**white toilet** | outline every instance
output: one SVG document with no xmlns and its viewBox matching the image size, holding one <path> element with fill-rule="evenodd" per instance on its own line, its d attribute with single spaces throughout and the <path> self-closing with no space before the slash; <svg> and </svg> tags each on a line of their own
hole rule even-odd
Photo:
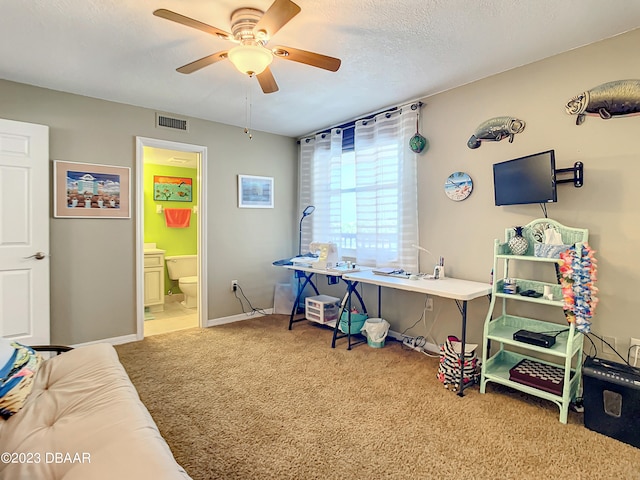
<svg viewBox="0 0 640 480">
<path fill-rule="evenodd" d="M 167 267 L 168 275 L 171 280 L 178 280 L 178 284 L 180 289 L 184 295 L 183 305 L 188 308 L 197 308 L 198 305 L 197 300 L 198 287 L 197 268 L 197 255 L 178 255 L 174 256 L 165 256 Z"/>
</svg>

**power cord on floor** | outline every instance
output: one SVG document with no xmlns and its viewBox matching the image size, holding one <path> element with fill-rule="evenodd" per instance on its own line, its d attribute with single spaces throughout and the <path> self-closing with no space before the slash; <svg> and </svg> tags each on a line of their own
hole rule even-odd
<svg viewBox="0 0 640 480">
<path fill-rule="evenodd" d="M 239 283 L 235 286 L 238 287 L 234 291 L 234 295 L 238 300 L 241 306 L 243 313 L 250 316 L 256 313 L 259 313 L 263 315 L 267 315 L 263 308 L 257 308 L 253 307 L 251 303 L 244 293 Z M 249 311 L 245 310 L 244 300 L 248 305 Z M 239 292 L 241 296 L 238 295 L 238 291 Z"/>
<path fill-rule="evenodd" d="M 567 332 L 571 329 L 567 328 L 566 329 L 560 330 L 554 330 L 539 332 L 540 333 L 547 335 L 552 336 L 555 338 L 561 334 Z"/>
<path fill-rule="evenodd" d="M 592 339 L 591 339 L 589 335 L 585 335 L 585 337 L 591 343 L 593 355 L 585 354 L 588 357 L 597 357 L 598 351 L 596 346 Z"/>
<path fill-rule="evenodd" d="M 632 348 L 633 349 L 635 349 L 634 361 L 633 366 L 636 367 L 640 367 L 640 365 L 638 365 L 638 362 L 640 358 L 640 345 L 635 344 L 630 346 L 627 353 L 627 359 L 629 363 L 631 361 L 630 357 Z"/>
<path fill-rule="evenodd" d="M 422 313 L 418 319 L 411 325 L 404 330 L 401 334 L 403 338 L 403 345 L 407 347 L 420 352 L 430 357 L 438 357 L 441 355 L 429 351 L 424 348 L 427 344 L 433 328 L 435 324 L 436 314 L 430 328 L 427 328 L 426 321 L 427 302 L 429 301 L 429 295 L 425 295 L 425 299 Z M 420 336 L 414 337 L 406 335 L 406 332 L 415 327 L 422 320 L 427 331 L 426 336 Z M 431 337 L 433 345 L 438 345 L 436 341 Z M 410 342 L 406 343 L 409 338 Z"/>
<path fill-rule="evenodd" d="M 430 297 L 426 294 L 422 313 L 418 319 L 410 326 L 405 329 L 401 334 L 401 335 L 406 336 L 405 333 L 409 330 L 415 327 L 419 322 L 424 320 L 425 325 L 425 329 L 427 328 L 426 325 L 426 321 L 425 314 L 427 310 L 427 303 Z M 433 323 L 432 321 L 432 324 L 430 329 L 429 327 L 426 337 L 428 337 L 435 323 L 435 318 Z"/>
</svg>

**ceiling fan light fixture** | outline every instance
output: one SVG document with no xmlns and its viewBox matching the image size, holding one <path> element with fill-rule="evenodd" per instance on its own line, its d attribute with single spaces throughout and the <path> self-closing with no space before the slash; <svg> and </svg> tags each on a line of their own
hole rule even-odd
<svg viewBox="0 0 640 480">
<path fill-rule="evenodd" d="M 254 75 L 258 75 L 264 71 L 273 61 L 273 55 L 271 51 L 261 46 L 253 45 L 239 45 L 228 51 L 228 58 L 239 71 L 250 76 Z"/>
</svg>

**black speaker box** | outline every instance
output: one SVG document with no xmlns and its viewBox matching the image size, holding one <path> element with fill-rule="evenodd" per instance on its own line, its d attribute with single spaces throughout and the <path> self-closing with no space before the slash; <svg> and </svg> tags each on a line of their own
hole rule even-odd
<svg viewBox="0 0 640 480">
<path fill-rule="evenodd" d="M 583 375 L 584 425 L 589 429 L 634 446 L 640 449 L 640 370 L 632 368 L 626 365 L 596 358 L 586 358 L 583 367 Z"/>
</svg>

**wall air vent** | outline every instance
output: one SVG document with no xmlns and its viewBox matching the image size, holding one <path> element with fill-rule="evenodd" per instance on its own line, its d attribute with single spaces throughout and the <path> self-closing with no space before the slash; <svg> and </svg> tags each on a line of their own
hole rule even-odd
<svg viewBox="0 0 640 480">
<path fill-rule="evenodd" d="M 166 114 L 156 113 L 156 128 L 163 128 L 173 130 L 177 130 L 181 131 L 188 132 L 188 120 L 183 118 L 179 118 L 175 116 L 170 116 Z"/>
</svg>

